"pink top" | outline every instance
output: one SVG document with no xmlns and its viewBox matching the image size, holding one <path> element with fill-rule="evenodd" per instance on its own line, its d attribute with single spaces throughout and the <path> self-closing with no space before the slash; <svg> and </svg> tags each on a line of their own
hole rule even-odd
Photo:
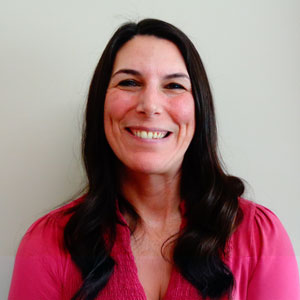
<svg viewBox="0 0 300 300">
<path fill-rule="evenodd" d="M 291 243 L 287 234 L 279 220 L 271 211 L 264 207 L 240 198 L 240 205 L 244 214 L 244 218 L 241 224 L 233 234 L 228 243 L 229 253 L 226 262 L 232 271 L 236 281 L 233 297 L 234 300 L 300 300 L 299 276 L 297 264 Z M 80 273 L 72 261 L 69 254 L 64 251 L 62 247 L 63 228 L 69 217 L 59 213 L 77 202 L 73 202 L 57 210 L 51 212 L 34 223 L 30 228 L 20 244 L 16 258 L 13 276 L 8 300 L 18 299 L 27 300 L 44 300 L 71 299 L 72 295 L 77 291 L 81 283 Z M 100 293 L 97 299 L 102 300 L 114 299 L 123 300 L 146 300 L 146 296 L 139 280 L 136 267 L 130 245 L 130 232 L 126 226 L 117 225 L 117 239 L 111 254 L 116 262 L 114 271 L 106 287 Z M 164 300 L 193 300 L 202 299 L 194 287 L 184 279 L 174 266 Z"/>
</svg>

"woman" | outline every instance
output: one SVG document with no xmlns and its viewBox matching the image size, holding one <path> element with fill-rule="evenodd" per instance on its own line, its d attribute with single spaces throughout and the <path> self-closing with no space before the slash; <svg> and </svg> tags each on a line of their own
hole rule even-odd
<svg viewBox="0 0 300 300">
<path fill-rule="evenodd" d="M 197 51 L 185 34 L 170 24 L 158 20 L 146 19 L 136 24 L 130 23 L 121 26 L 112 37 L 104 51 L 92 79 L 87 103 L 85 129 L 83 139 L 83 155 L 89 184 L 87 192 L 84 196 L 50 213 L 34 223 L 22 240 L 16 259 L 9 299 L 141 299 L 145 300 L 220 299 L 299 299 L 299 284 L 296 260 L 288 237 L 278 219 L 268 209 L 240 198 L 245 188 L 240 179 L 224 173 L 217 154 L 216 126 L 212 98 L 206 74 Z"/>
</svg>

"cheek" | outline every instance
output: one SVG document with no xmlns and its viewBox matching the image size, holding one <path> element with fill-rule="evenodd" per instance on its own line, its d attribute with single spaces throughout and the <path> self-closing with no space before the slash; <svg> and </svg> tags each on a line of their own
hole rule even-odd
<svg viewBox="0 0 300 300">
<path fill-rule="evenodd" d="M 106 97 L 104 107 L 104 114 L 105 122 L 108 122 L 109 120 L 113 121 L 117 121 L 122 119 L 131 106 L 131 100 L 129 96 L 124 93 L 120 91 L 116 90 L 110 90 L 112 91 L 108 91 Z"/>
<path fill-rule="evenodd" d="M 195 120 L 195 109 L 194 100 L 192 96 L 188 96 L 184 97 L 181 97 L 177 99 L 172 99 L 176 101 L 172 102 L 171 108 L 172 110 L 172 115 L 175 121 L 180 124 L 184 125 L 185 124 L 189 124 L 193 126 L 194 126 Z"/>
</svg>

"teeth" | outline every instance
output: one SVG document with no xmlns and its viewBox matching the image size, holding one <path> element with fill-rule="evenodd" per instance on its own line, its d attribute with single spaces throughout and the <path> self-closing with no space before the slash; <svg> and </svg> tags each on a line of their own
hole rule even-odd
<svg viewBox="0 0 300 300">
<path fill-rule="evenodd" d="M 134 135 L 143 139 L 161 139 L 165 137 L 167 133 L 168 132 L 160 132 L 144 131 L 140 131 L 134 130 L 132 131 Z"/>
<path fill-rule="evenodd" d="M 146 139 L 148 136 L 146 131 L 142 131 L 141 134 L 141 138 Z"/>
</svg>

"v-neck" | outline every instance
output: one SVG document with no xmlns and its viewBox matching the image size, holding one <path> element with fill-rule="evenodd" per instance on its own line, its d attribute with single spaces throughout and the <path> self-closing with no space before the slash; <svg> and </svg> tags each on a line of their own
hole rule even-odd
<svg viewBox="0 0 300 300">
<path fill-rule="evenodd" d="M 131 247 L 130 231 L 129 228 L 126 228 L 127 232 L 126 244 L 127 250 L 128 248 L 130 262 L 131 262 L 134 273 L 134 278 L 136 285 L 141 289 L 139 290 L 143 291 L 144 298 L 145 300 L 147 299 L 146 295 L 145 290 L 139 278 L 138 270 L 134 255 Z M 165 294 L 163 298 L 160 298 L 160 300 L 166 300 L 168 299 L 167 294 L 168 296 L 168 292 L 172 283 L 172 280 L 175 274 L 174 269 L 174 264 L 171 269 L 170 277 L 169 280 L 167 288 Z"/>
<path fill-rule="evenodd" d="M 131 243 L 131 234 L 129 226 L 127 222 L 122 214 L 119 209 L 117 204 L 117 214 L 120 221 L 124 224 L 117 224 L 117 237 L 116 244 L 122 243 L 125 251 L 126 251 L 129 260 L 129 264 L 132 268 L 133 273 L 134 275 L 132 279 L 134 281 L 132 285 L 136 286 L 143 296 L 143 300 L 148 300 L 146 295 L 145 290 L 139 278 L 138 270 L 134 255 L 132 250 Z M 177 272 L 176 267 L 173 263 L 172 266 L 170 276 L 167 288 L 164 296 L 158 300 L 166 300 L 171 299 L 171 291 L 174 286 L 174 281 L 178 281 L 179 279 L 177 275 L 179 275 L 178 270 Z M 184 213 L 185 211 L 184 203 L 183 201 L 180 204 L 181 218 L 180 231 L 185 225 Z M 119 247 L 120 245 L 116 245 Z"/>
</svg>

